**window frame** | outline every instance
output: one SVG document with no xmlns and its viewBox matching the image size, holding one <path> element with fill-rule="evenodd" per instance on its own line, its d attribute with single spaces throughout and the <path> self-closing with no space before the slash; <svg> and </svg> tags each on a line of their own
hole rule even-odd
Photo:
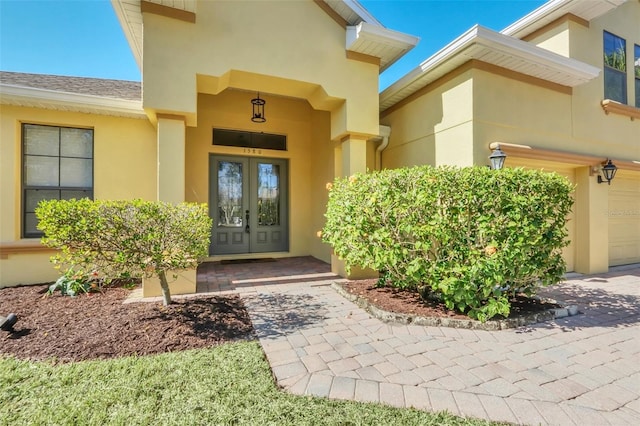
<svg viewBox="0 0 640 426">
<path fill-rule="evenodd" d="M 21 219 L 20 232 L 21 238 L 39 238 L 43 236 L 42 231 L 31 232 L 27 227 L 28 224 L 27 215 L 35 213 L 27 209 L 28 195 L 28 191 L 57 191 L 58 195 L 57 199 L 69 199 L 63 197 L 63 192 L 68 191 L 83 192 L 87 194 L 87 198 L 94 199 L 95 149 L 95 128 L 79 126 L 77 127 L 43 124 L 28 122 L 21 122 L 21 128 L 21 214 Z M 26 162 L 28 156 L 36 156 L 53 158 L 57 158 L 58 168 L 58 185 L 28 185 L 26 181 Z M 58 130 L 58 156 L 50 155 L 27 154 L 26 146 L 27 138 L 27 126 L 33 126 L 53 128 Z M 91 171 L 90 176 L 91 182 L 91 186 L 64 186 L 60 185 L 60 180 L 62 165 L 62 158 L 91 160 Z M 61 155 L 62 129 L 83 130 L 91 132 L 91 157 L 73 157 Z M 55 199 L 53 198 L 43 198 L 46 199 Z"/>
<path fill-rule="evenodd" d="M 634 44 L 634 52 L 633 58 L 634 56 L 633 68 L 635 87 L 635 107 L 640 109 L 640 45 Z"/>
<path fill-rule="evenodd" d="M 603 56 L 603 86 L 604 98 L 616 101 L 624 104 L 628 104 L 627 83 L 627 70 L 628 66 L 627 59 L 627 44 L 625 39 L 605 30 L 603 32 L 603 46 L 602 50 Z M 622 50 L 624 54 L 624 71 L 607 64 L 607 53 L 606 49 L 607 45 L 607 37 L 613 37 L 614 45 L 617 40 L 622 41 Z M 623 98 L 619 99 L 607 92 L 607 75 L 616 75 L 621 78 L 622 84 L 621 93 Z"/>
</svg>

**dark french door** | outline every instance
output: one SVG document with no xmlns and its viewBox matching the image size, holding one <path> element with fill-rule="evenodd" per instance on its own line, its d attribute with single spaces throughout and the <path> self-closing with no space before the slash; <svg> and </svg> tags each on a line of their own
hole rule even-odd
<svg viewBox="0 0 640 426">
<path fill-rule="evenodd" d="M 210 184 L 209 213 L 213 221 L 210 250 L 211 255 L 289 251 L 288 220 L 288 160 L 278 159 L 212 155 L 210 159 Z"/>
</svg>

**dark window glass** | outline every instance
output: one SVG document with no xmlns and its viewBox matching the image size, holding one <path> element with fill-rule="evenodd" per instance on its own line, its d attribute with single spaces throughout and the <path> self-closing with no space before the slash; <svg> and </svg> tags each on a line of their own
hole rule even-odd
<svg viewBox="0 0 640 426">
<path fill-rule="evenodd" d="M 626 60 L 626 41 L 623 39 L 605 31 L 603 40 L 604 50 L 604 97 L 622 103 L 627 104 L 627 99 L 626 70 L 627 69 Z"/>
<path fill-rule="evenodd" d="M 219 129 L 213 129 L 213 145 L 230 146 L 248 148 L 260 149 L 281 150 L 286 151 L 286 135 L 281 135 L 271 134 Z"/>
<path fill-rule="evenodd" d="M 23 196 L 22 204 L 23 220 L 22 233 L 23 237 L 38 237 L 43 234 L 37 228 L 37 219 L 35 215 L 35 209 L 40 201 L 54 199 L 68 199 L 93 198 L 93 130 L 28 124 L 22 124 L 23 157 L 22 178 Z"/>
</svg>

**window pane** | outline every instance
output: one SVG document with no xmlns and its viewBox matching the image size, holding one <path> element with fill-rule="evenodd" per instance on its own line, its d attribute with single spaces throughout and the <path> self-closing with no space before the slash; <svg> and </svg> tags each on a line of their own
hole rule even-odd
<svg viewBox="0 0 640 426">
<path fill-rule="evenodd" d="M 618 102 L 626 104 L 627 103 L 626 82 L 626 75 L 619 71 L 605 67 L 604 71 L 605 89 L 605 98 L 617 101 Z"/>
<path fill-rule="evenodd" d="M 258 163 L 258 224 L 261 226 L 276 226 L 280 224 L 279 197 L 280 170 L 278 165 Z"/>
<path fill-rule="evenodd" d="M 25 177 L 24 175 L 25 185 L 32 186 L 59 186 L 59 177 L 58 172 L 59 170 L 58 157 L 25 156 Z"/>
<path fill-rule="evenodd" d="M 60 158 L 60 186 L 65 187 L 92 187 L 92 159 Z"/>
<path fill-rule="evenodd" d="M 218 226 L 224 226 L 239 227 L 243 226 L 242 214 L 243 196 L 243 176 L 242 163 L 220 161 L 218 165 Z"/>
<path fill-rule="evenodd" d="M 59 155 L 59 128 L 57 127 L 33 125 L 26 124 L 23 126 L 24 132 L 24 150 L 25 154 L 40 155 L 46 155 L 55 156 Z"/>
<path fill-rule="evenodd" d="M 60 199 L 65 200 L 69 200 L 74 199 L 78 200 L 80 199 L 87 198 L 92 199 L 92 191 L 88 190 L 62 190 Z"/>
<path fill-rule="evenodd" d="M 286 150 L 286 136 L 274 134 L 258 133 L 219 129 L 213 129 L 213 145 L 242 147 L 256 149 Z"/>
<path fill-rule="evenodd" d="M 58 190 L 25 190 L 25 212 L 34 212 L 39 202 L 43 200 L 59 199 L 59 195 L 60 195 Z"/>
<path fill-rule="evenodd" d="M 61 156 L 70 157 L 93 158 L 93 131 L 89 129 L 83 129 L 61 128 Z"/>
<path fill-rule="evenodd" d="M 626 72 L 626 41 L 623 39 L 605 31 L 604 34 L 604 61 L 605 65 L 623 72 Z"/>
<path fill-rule="evenodd" d="M 25 213 L 24 235 L 27 237 L 31 237 L 38 236 L 42 235 L 42 232 L 37 229 L 37 225 L 38 221 L 34 213 Z"/>
</svg>

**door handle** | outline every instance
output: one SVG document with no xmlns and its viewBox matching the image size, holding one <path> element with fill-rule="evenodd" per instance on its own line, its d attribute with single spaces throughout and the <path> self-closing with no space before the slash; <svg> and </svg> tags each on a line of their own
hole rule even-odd
<svg viewBox="0 0 640 426">
<path fill-rule="evenodd" d="M 250 233 L 250 226 L 249 224 L 250 214 L 249 210 L 246 210 L 245 213 L 245 217 L 246 221 L 245 230 L 246 233 Z"/>
</svg>

